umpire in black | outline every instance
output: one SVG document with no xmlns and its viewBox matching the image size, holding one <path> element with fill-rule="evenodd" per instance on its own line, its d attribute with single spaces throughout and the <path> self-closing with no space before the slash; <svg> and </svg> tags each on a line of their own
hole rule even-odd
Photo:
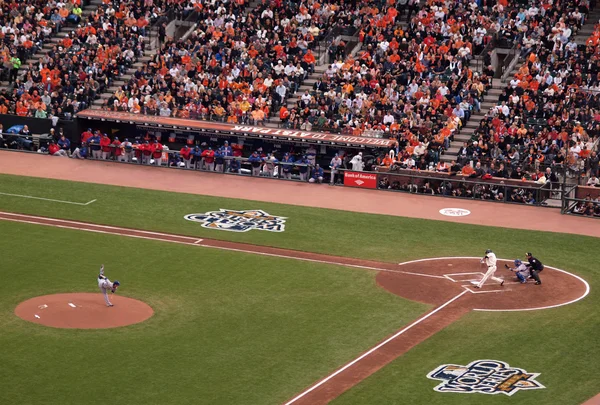
<svg viewBox="0 0 600 405">
<path fill-rule="evenodd" d="M 531 276 L 536 282 L 535 284 L 538 285 L 542 284 L 539 275 L 540 272 L 543 271 L 544 267 L 543 265 L 537 258 L 533 257 L 532 253 L 528 252 L 526 254 L 528 262 L 527 267 L 529 268 Z"/>
</svg>

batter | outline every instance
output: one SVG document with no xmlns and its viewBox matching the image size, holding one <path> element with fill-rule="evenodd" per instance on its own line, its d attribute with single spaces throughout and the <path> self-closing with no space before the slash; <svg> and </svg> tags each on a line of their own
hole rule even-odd
<svg viewBox="0 0 600 405">
<path fill-rule="evenodd" d="M 491 249 L 487 249 L 484 256 L 480 262 L 487 264 L 487 271 L 479 283 L 474 288 L 481 288 L 486 281 L 490 278 L 495 281 L 499 282 L 501 287 L 504 284 L 504 280 L 500 278 L 494 276 L 494 274 L 497 269 L 496 265 L 497 261 L 496 255 L 493 253 Z"/>
</svg>

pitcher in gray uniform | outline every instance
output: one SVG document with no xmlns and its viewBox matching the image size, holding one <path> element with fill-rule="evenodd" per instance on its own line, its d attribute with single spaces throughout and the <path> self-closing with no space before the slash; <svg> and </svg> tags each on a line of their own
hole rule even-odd
<svg viewBox="0 0 600 405">
<path fill-rule="evenodd" d="M 102 265 L 98 277 L 98 286 L 103 294 L 107 307 L 111 307 L 114 305 L 110 301 L 108 295 L 108 291 L 110 291 L 114 294 L 120 284 L 116 279 L 113 283 L 104 275 L 104 265 Z"/>
</svg>

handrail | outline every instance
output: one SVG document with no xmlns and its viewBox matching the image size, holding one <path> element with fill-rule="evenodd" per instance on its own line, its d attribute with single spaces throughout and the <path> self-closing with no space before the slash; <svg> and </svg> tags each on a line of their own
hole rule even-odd
<svg viewBox="0 0 600 405">
<path fill-rule="evenodd" d="M 505 58 L 502 66 L 503 74 L 501 78 L 501 83 L 505 83 L 508 77 L 511 73 L 514 67 L 518 62 L 520 58 L 520 52 L 518 52 L 518 43 L 515 43 Z M 507 63 L 507 59 L 512 55 L 512 59 Z"/>
</svg>

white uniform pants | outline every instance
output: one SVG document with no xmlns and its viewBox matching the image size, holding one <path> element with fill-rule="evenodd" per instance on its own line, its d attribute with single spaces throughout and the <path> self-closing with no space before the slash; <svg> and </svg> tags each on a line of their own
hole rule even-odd
<svg viewBox="0 0 600 405">
<path fill-rule="evenodd" d="M 100 159 L 101 157 L 101 150 L 93 150 L 92 153 L 93 158 L 96 159 Z"/>
<path fill-rule="evenodd" d="M 111 153 L 110 151 L 106 152 L 107 151 L 102 151 L 102 158 L 103 160 L 107 160 L 110 157 Z"/>
<path fill-rule="evenodd" d="M 485 282 L 490 278 L 495 281 L 500 283 L 504 280 L 502 279 L 494 276 L 495 271 L 497 270 L 497 266 L 489 266 L 487 271 L 481 280 L 478 285 L 478 287 L 482 287 Z"/>
<path fill-rule="evenodd" d="M 104 299 L 107 305 L 112 305 L 112 304 L 109 299 L 108 294 L 109 289 L 105 288 L 103 284 L 103 280 L 102 279 L 98 279 L 98 285 L 104 297 Z"/>
</svg>

